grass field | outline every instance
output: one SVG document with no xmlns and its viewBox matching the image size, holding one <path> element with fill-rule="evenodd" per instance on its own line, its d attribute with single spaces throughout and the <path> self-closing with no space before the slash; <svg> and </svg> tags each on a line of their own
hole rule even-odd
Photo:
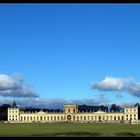
<svg viewBox="0 0 140 140">
<path fill-rule="evenodd" d="M 65 123 L 47 124 L 36 124 L 12 124 L 6 123 L 8 124 L 1 123 L 0 126 L 0 136 L 10 136 L 10 137 L 14 136 L 18 137 L 18 136 L 22 137 L 26 136 L 31 137 L 37 137 L 58 136 L 99 136 L 140 136 L 140 124 L 133 125 L 131 124 L 106 124 L 102 123 L 90 124 L 81 124 L 75 123 L 77 124 L 71 123 Z"/>
</svg>

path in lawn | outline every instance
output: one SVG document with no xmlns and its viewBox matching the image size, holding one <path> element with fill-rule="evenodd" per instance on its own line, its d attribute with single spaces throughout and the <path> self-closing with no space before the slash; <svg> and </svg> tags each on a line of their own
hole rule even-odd
<svg viewBox="0 0 140 140">
<path fill-rule="evenodd" d="M 42 124 L 43 123 L 37 124 L 13 124 L 7 123 L 9 124 L 0 124 L 0 136 L 20 136 L 24 137 L 25 136 L 36 136 L 34 137 L 40 136 L 38 137 L 45 136 L 140 136 L 140 125 L 122 124 L 107 124 L 99 123 L 93 124 L 87 123 L 89 124 L 70 123 L 62 123 Z"/>
</svg>

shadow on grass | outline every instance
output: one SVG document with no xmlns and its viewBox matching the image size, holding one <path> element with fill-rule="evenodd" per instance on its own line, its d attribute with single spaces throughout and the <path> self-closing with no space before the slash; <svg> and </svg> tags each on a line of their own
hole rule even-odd
<svg viewBox="0 0 140 140">
<path fill-rule="evenodd" d="M 100 133 L 96 133 L 84 132 L 62 132 L 64 133 L 60 133 L 46 134 L 41 134 L 37 135 L 35 134 L 30 136 L 34 136 L 32 137 L 36 136 L 41 137 L 45 137 L 49 136 L 50 138 L 50 136 L 55 137 L 60 137 L 58 136 L 62 137 L 65 136 L 63 137 L 72 136 L 100 136 L 101 134 Z"/>
<path fill-rule="evenodd" d="M 129 132 L 123 132 L 121 133 L 117 133 L 114 135 L 119 136 L 136 136 L 136 134 Z"/>
</svg>

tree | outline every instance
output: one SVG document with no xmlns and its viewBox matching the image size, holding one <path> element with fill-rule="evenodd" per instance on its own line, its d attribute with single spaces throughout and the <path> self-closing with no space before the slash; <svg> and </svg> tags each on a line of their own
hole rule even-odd
<svg viewBox="0 0 140 140">
<path fill-rule="evenodd" d="M 133 106 L 137 107 L 138 106 L 139 108 L 140 104 L 138 103 L 137 103 Z"/>
<path fill-rule="evenodd" d="M 121 111 L 121 107 L 119 105 L 113 104 L 112 104 L 110 108 L 110 112 L 120 112 Z"/>
</svg>

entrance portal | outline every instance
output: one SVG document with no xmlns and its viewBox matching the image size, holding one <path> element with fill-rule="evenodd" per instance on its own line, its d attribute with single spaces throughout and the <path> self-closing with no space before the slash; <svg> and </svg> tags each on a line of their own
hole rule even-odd
<svg viewBox="0 0 140 140">
<path fill-rule="evenodd" d="M 67 121 L 70 122 L 71 120 L 71 115 L 68 115 L 67 117 Z"/>
</svg>

